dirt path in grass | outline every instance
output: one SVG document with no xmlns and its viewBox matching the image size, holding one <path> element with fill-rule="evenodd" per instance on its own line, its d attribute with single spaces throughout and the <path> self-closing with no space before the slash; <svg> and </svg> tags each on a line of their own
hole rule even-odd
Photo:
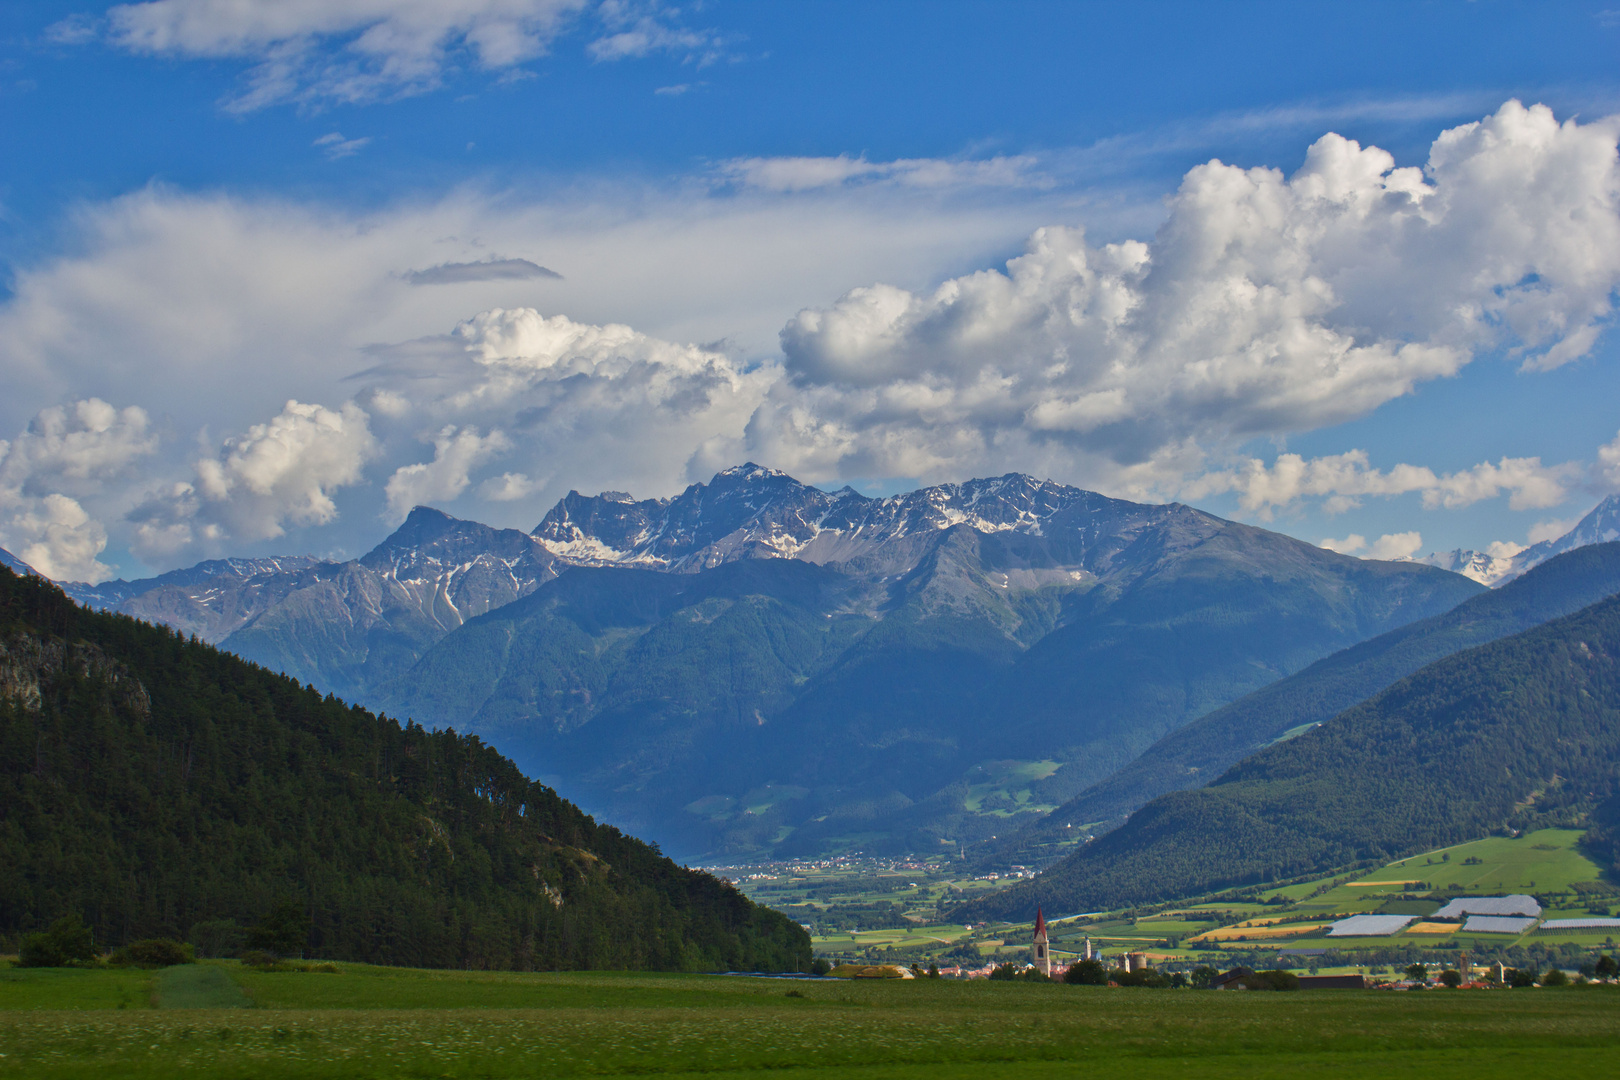
<svg viewBox="0 0 1620 1080">
<path fill-rule="evenodd" d="M 179 1009 L 198 1008 L 211 1009 L 252 1007 L 253 1002 L 221 967 L 209 964 L 185 964 L 164 969 L 156 977 L 154 990 L 157 1007 L 164 1009 Z"/>
</svg>

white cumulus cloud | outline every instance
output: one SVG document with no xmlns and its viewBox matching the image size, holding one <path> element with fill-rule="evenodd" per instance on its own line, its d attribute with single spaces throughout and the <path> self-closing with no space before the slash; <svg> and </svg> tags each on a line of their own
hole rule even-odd
<svg viewBox="0 0 1620 1080">
<path fill-rule="evenodd" d="M 145 410 L 133 405 L 120 410 L 98 398 L 88 398 L 66 406 L 55 406 L 39 411 L 27 428 L 0 453 L 0 490 L 13 490 L 25 495 L 44 495 L 56 490 L 80 493 L 128 473 L 133 463 L 157 450 L 157 442 Z"/>
<path fill-rule="evenodd" d="M 350 401 L 337 410 L 293 400 L 272 420 L 251 426 L 244 434 L 226 439 L 218 452 L 195 461 L 193 480 L 171 484 L 129 515 L 136 528 L 131 546 L 144 557 L 162 559 L 198 545 L 204 551 L 218 551 L 226 544 L 282 537 L 288 525 L 327 524 L 339 515 L 332 493 L 361 481 L 363 466 L 377 453 L 366 412 Z"/>
<path fill-rule="evenodd" d="M 498 429 L 482 437 L 474 427 L 457 430 L 456 425 L 447 425 L 432 439 L 435 451 L 433 461 L 402 466 L 392 474 L 385 487 L 391 521 L 402 522 L 414 506 L 456 499 L 469 486 L 469 471 L 482 462 L 511 448 L 511 442 Z"/>
<path fill-rule="evenodd" d="M 23 433 L 8 444 L 0 440 L 0 544 L 44 574 L 55 579 L 97 581 L 113 576 L 111 569 L 97 560 L 108 544 L 107 528 L 78 501 L 130 476 L 137 463 L 158 449 L 146 412 L 132 405 L 121 410 L 102 400 L 91 398 L 39 411 Z"/>
<path fill-rule="evenodd" d="M 1507 349 L 1532 368 L 1552 367 L 1586 353 L 1606 319 L 1620 274 L 1620 182 L 1614 123 L 1559 123 L 1548 108 L 1514 102 L 1484 120 L 1445 132 L 1433 143 L 1427 168 L 1397 168 L 1389 153 L 1331 134 L 1318 139 L 1295 175 L 1212 162 L 1189 171 L 1154 239 L 1092 246 L 1078 228 L 1044 227 L 1006 267 L 952 279 L 924 294 L 883 284 L 855 288 L 830 306 L 800 312 L 780 333 L 793 391 L 773 395 L 773 416 L 756 430 L 782 466 L 827 475 L 941 475 L 1041 464 L 1127 487 L 1133 479 L 1173 491 L 1186 464 L 1252 437 L 1309 430 L 1359 417 L 1490 350 Z M 1322 478 L 1335 471 L 1350 483 L 1349 496 L 1421 489 L 1436 505 L 1457 506 L 1507 489 L 1518 508 L 1552 505 L 1566 476 L 1531 459 L 1514 459 L 1442 478 L 1406 467 L 1375 475 L 1356 462 L 1322 462 L 1304 470 L 1306 486 L 1329 494 Z M 1286 501 L 1291 462 L 1245 481 L 1246 500 L 1258 507 Z M 827 164 L 829 178 L 861 167 L 858 158 Z"/>
<path fill-rule="evenodd" d="M 93 519 L 75 499 L 54 492 L 39 499 L 30 499 L 6 508 L 9 512 L 0 527 L 6 548 L 40 573 L 55 580 L 97 583 L 113 577 L 113 571 L 97 559 L 107 547 L 107 533 L 101 523 Z M 0 495 L 0 507 L 6 504 L 5 495 Z"/>
<path fill-rule="evenodd" d="M 363 374 L 362 402 L 386 394 L 395 405 L 398 424 L 426 419 L 439 425 L 434 462 L 407 465 L 396 471 L 388 486 L 389 509 L 396 519 L 418 501 L 455 499 L 469 486 L 474 468 L 499 454 L 509 468 L 480 484 L 477 493 L 490 501 L 514 501 L 542 488 L 531 476 L 562 476 L 572 486 L 637 486 L 639 490 L 669 490 L 710 473 L 740 451 L 744 428 L 781 373 L 774 365 L 743 362 L 718 349 L 668 342 L 617 324 L 589 324 L 527 308 L 488 310 L 457 325 L 451 334 L 377 351 L 381 363 Z"/>
<path fill-rule="evenodd" d="M 1356 449 L 1342 454 L 1307 459 L 1295 453 L 1280 453 L 1271 465 L 1254 458 L 1239 468 L 1206 472 L 1184 484 L 1184 493 L 1193 498 L 1236 491 L 1244 508 L 1268 518 L 1274 510 L 1310 497 L 1323 498 L 1329 512 L 1342 512 L 1355 506 L 1363 496 L 1387 497 L 1420 492 L 1425 508 L 1459 508 L 1507 493 L 1511 509 L 1547 508 L 1562 503 L 1569 495 L 1569 484 L 1580 477 L 1582 466 L 1572 463 L 1546 467 L 1538 458 L 1504 458 L 1496 463 L 1482 463 L 1454 473 L 1438 474 L 1427 467 L 1401 464 L 1382 471 L 1371 466 L 1366 451 Z"/>
<path fill-rule="evenodd" d="M 1616 438 L 1599 448 L 1594 465 L 1594 477 L 1599 487 L 1606 492 L 1620 491 L 1620 433 L 1617 433 Z"/>
</svg>

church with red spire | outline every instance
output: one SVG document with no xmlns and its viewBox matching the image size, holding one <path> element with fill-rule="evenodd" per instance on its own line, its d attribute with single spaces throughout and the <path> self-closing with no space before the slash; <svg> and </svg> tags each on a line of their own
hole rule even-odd
<svg viewBox="0 0 1620 1080">
<path fill-rule="evenodd" d="M 1038 907 L 1034 930 L 1033 947 L 1033 958 L 1034 966 L 1044 975 L 1051 977 L 1051 960 L 1048 934 L 1042 910 Z"/>
</svg>

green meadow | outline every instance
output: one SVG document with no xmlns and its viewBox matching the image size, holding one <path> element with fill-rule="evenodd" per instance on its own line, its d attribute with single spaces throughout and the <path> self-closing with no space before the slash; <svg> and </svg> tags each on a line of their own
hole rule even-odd
<svg viewBox="0 0 1620 1080">
<path fill-rule="evenodd" d="M 1569 1076 L 1610 1076 L 1620 1036 L 1620 990 L 1609 987 L 1499 991 L 1244 993 L 1110 989 L 979 981 L 794 981 L 690 975 L 470 973 L 338 965 L 338 972 L 254 972 L 228 962 L 160 972 L 8 971 L 0 1027 L 0 1078 L 239 1078 L 683 1076 L 926 1077 L 1073 1076 L 1077 1068 L 1102 1068 L 1112 1077 L 1161 1076 L 1174 1069 L 1215 1077 L 1350 1076 L 1483 1078 L 1541 1069 Z"/>
</svg>

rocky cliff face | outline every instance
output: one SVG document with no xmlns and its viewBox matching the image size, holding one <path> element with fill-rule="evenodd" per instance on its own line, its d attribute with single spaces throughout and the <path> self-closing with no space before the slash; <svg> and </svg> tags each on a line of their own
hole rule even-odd
<svg viewBox="0 0 1620 1080">
<path fill-rule="evenodd" d="M 82 641 L 68 645 L 58 639 L 47 639 L 35 634 L 16 634 L 0 643 L 0 701 L 13 702 L 29 712 L 38 712 L 43 706 L 43 686 L 65 670 L 83 679 L 101 682 L 118 702 L 136 715 L 144 717 L 150 713 L 150 700 L 146 688 L 123 665 L 108 657 L 98 647 Z"/>
</svg>

